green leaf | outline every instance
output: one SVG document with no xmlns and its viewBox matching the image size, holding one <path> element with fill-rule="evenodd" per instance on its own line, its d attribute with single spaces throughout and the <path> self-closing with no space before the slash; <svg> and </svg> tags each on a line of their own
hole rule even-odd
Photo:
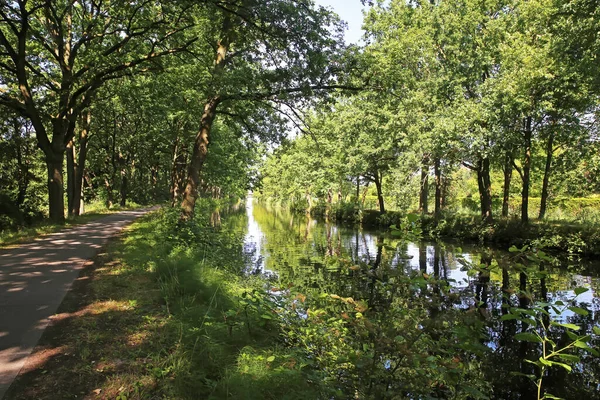
<svg viewBox="0 0 600 400">
<path fill-rule="evenodd" d="M 410 213 L 406 215 L 409 222 L 416 222 L 419 218 L 418 214 Z"/>
<path fill-rule="evenodd" d="M 560 353 L 560 354 L 556 355 L 560 358 L 566 361 L 572 362 L 576 362 L 575 363 L 580 361 L 580 357 L 576 355 L 569 354 L 565 354 Z"/>
<path fill-rule="evenodd" d="M 552 306 L 551 307 L 554 312 L 554 313 L 559 314 L 562 312 L 557 308 L 558 307 Z"/>
<path fill-rule="evenodd" d="M 268 362 L 273 362 L 275 360 L 275 356 L 270 356 L 265 360 Z"/>
<path fill-rule="evenodd" d="M 564 363 L 551 361 L 552 362 L 550 362 L 552 366 L 556 365 L 561 367 L 568 371 L 570 373 L 572 371 L 572 367 L 567 364 Z"/>
<path fill-rule="evenodd" d="M 579 339 L 579 336 L 572 332 L 573 331 L 567 330 L 566 329 L 566 333 L 569 338 L 574 341 L 575 341 Z"/>
<path fill-rule="evenodd" d="M 593 329 L 594 334 L 599 335 L 600 335 L 600 327 L 596 326 L 594 326 Z"/>
<path fill-rule="evenodd" d="M 515 314 L 506 314 L 501 317 L 501 320 L 505 321 L 508 320 L 513 320 L 520 319 L 520 316 L 519 316 Z"/>
<path fill-rule="evenodd" d="M 573 306 L 568 307 L 568 309 L 579 315 L 585 316 L 589 315 L 589 312 L 585 309 L 579 307 Z"/>
<path fill-rule="evenodd" d="M 523 341 L 538 343 L 542 343 L 542 341 L 540 337 L 539 337 L 535 334 L 527 332 L 523 332 L 523 333 L 516 334 L 514 337 L 516 340 Z"/>
<path fill-rule="evenodd" d="M 535 318 L 536 316 L 536 312 L 533 310 L 521 308 L 515 308 L 514 310 L 515 312 L 519 312 L 530 316 Z"/>
<path fill-rule="evenodd" d="M 590 289 L 589 288 L 579 287 L 577 289 L 576 287 L 574 291 L 577 296 L 586 292 Z"/>
<path fill-rule="evenodd" d="M 552 366 L 552 362 L 551 362 L 547 360 L 542 357 L 539 357 L 539 361 L 542 365 L 551 366 Z"/>
<path fill-rule="evenodd" d="M 538 361 L 534 361 L 526 359 L 524 361 L 528 363 L 533 364 L 539 367 L 542 367 L 543 364 L 542 363 Z"/>
<path fill-rule="evenodd" d="M 519 252 L 519 249 L 515 246 L 514 245 L 512 246 L 507 250 L 512 253 Z"/>
<path fill-rule="evenodd" d="M 523 317 L 522 322 L 526 323 L 535 327 L 537 326 L 537 321 L 535 319 L 531 318 L 524 318 Z"/>
<path fill-rule="evenodd" d="M 585 350 L 596 356 L 600 355 L 600 353 L 596 350 L 592 348 L 586 343 L 582 341 L 578 340 L 573 343 L 575 347 L 577 347 Z"/>
<path fill-rule="evenodd" d="M 560 323 L 552 321 L 551 324 L 551 325 L 563 327 L 572 330 L 577 331 L 581 329 L 581 327 L 577 325 L 569 323 Z"/>
<path fill-rule="evenodd" d="M 532 374 L 525 374 L 520 372 L 512 371 L 510 374 L 514 376 L 522 376 L 528 378 L 533 381 L 534 381 L 537 379 L 536 375 Z M 526 361 L 528 361 L 527 359 Z"/>
</svg>

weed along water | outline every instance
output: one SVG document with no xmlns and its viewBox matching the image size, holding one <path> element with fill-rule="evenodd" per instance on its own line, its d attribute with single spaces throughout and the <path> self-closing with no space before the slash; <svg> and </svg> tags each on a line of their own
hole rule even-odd
<svg viewBox="0 0 600 400">
<path fill-rule="evenodd" d="M 597 265 L 575 261 L 560 262 L 539 250 L 513 248 L 508 251 L 419 241 L 409 230 L 393 234 L 337 225 L 267 208 L 248 199 L 245 213 L 233 213 L 223 218 L 247 218 L 244 248 L 247 276 L 261 276 L 268 282 L 263 293 L 248 293 L 241 302 L 243 307 L 272 309 L 273 314 L 264 314 L 265 321 L 279 320 L 284 345 L 295 350 L 280 366 L 284 368 L 299 366 L 319 384 L 322 398 L 424 399 L 437 398 L 475 399 L 600 398 L 600 359 L 597 352 L 599 342 L 600 288 Z"/>
</svg>

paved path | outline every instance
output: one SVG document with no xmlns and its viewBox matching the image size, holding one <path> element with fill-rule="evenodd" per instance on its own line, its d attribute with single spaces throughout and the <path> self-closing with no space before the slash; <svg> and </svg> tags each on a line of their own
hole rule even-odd
<svg viewBox="0 0 600 400">
<path fill-rule="evenodd" d="M 85 262 L 93 257 L 111 236 L 115 235 L 126 225 L 152 209 L 119 212 L 90 223 L 45 236 L 34 241 L 14 248 L 0 249 L 0 400 L 23 366 L 61 302 L 84 266 Z"/>
</svg>

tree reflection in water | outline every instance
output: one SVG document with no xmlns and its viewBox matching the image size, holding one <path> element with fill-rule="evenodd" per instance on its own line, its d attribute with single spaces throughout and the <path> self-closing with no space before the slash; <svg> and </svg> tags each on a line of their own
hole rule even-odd
<svg viewBox="0 0 600 400">
<path fill-rule="evenodd" d="M 341 315 L 345 332 L 316 327 L 322 333 L 339 335 L 343 343 L 336 347 L 322 337 L 316 337 L 314 343 L 305 344 L 320 361 L 319 347 L 341 352 L 353 352 L 343 364 L 321 360 L 320 367 L 336 377 L 335 388 L 353 395 L 364 389 L 366 397 L 391 398 L 390 392 L 416 398 L 427 392 L 439 398 L 452 398 L 450 387 L 454 378 L 480 380 L 491 384 L 491 397 L 501 399 L 535 399 L 535 387 L 531 381 L 513 373 L 532 374 L 536 371 L 525 359 L 536 359 L 537 344 L 514 340 L 514 335 L 527 329 L 527 325 L 515 320 L 500 320 L 510 306 L 530 307 L 532 303 L 571 298 L 575 287 L 584 286 L 591 288 L 579 301 L 592 312 L 586 316 L 569 313 L 562 316 L 565 321 L 578 324 L 588 333 L 599 319 L 598 278 L 592 275 L 584 264 L 559 268 L 542 264 L 538 275 L 515 269 L 511 254 L 487 248 L 467 247 L 462 251 L 456 245 L 422 242 L 412 243 L 378 232 L 371 232 L 313 220 L 310 216 L 299 217 L 256 205 L 246 208 L 251 230 L 248 242 L 260 242 L 254 249 L 255 271 L 271 272 L 280 287 L 292 287 L 291 292 L 307 296 L 306 310 L 321 310 L 332 319 Z M 551 369 L 544 383 L 552 394 L 566 398 L 589 398 L 597 394 L 600 371 L 600 364 L 597 358 L 586 355 L 570 374 L 561 368 Z M 565 342 L 564 333 L 555 329 L 556 343 Z M 355 312 L 360 301 L 365 303 L 365 311 Z M 422 372 L 422 377 L 411 376 L 410 371 Z M 342 301 L 333 301 L 323 294 L 335 296 Z M 447 381 L 436 381 L 436 372 Z M 479 371 L 465 371 L 476 367 Z M 598 345 L 597 336 L 592 344 Z"/>
</svg>

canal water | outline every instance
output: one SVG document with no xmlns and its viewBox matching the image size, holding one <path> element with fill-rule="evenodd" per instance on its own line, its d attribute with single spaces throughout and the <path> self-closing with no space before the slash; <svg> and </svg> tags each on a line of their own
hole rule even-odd
<svg viewBox="0 0 600 400">
<path fill-rule="evenodd" d="M 593 328 L 599 326 L 600 310 L 600 265 L 573 259 L 535 261 L 534 268 L 517 253 L 477 245 L 411 240 L 382 231 L 372 231 L 320 221 L 310 217 L 291 214 L 279 209 L 269 209 L 249 198 L 245 208 L 247 227 L 244 242 L 248 274 L 265 275 L 277 296 L 294 295 L 293 307 L 302 318 L 310 314 L 307 309 L 326 308 L 331 324 L 336 312 L 347 318 L 345 310 L 352 309 L 358 317 L 369 314 L 368 330 L 361 333 L 357 322 L 355 335 L 351 332 L 340 336 L 345 352 L 362 339 L 364 349 L 356 350 L 357 354 L 371 352 L 374 361 L 362 378 L 359 366 L 323 362 L 325 368 L 338 375 L 339 385 L 354 385 L 354 398 L 426 398 L 414 388 L 430 385 L 432 398 L 456 398 L 444 386 L 468 384 L 469 379 L 484 380 L 483 386 L 470 388 L 474 394 L 487 393 L 498 399 L 537 399 L 537 389 L 532 379 L 539 372 L 527 359 L 535 361 L 542 353 L 541 345 L 515 340 L 516 334 L 541 328 L 505 317 L 512 308 L 530 309 L 539 304 L 564 305 L 542 308 L 541 321 L 549 326 L 549 321 L 579 326 L 578 335 L 590 334 L 589 346 L 598 348 L 599 338 L 593 334 Z M 564 352 L 580 357 L 580 361 L 570 360 L 571 371 L 556 365 L 545 372 L 543 388 L 554 395 L 568 399 L 600 399 L 600 358 L 580 349 L 571 349 Z M 406 346 L 387 343 L 407 341 L 410 333 L 395 332 L 390 340 L 391 331 L 404 329 L 398 320 L 413 318 L 416 339 L 412 340 L 427 357 L 408 361 L 408 356 L 396 357 Z M 565 330 L 555 325 L 547 330 L 559 349 L 570 342 Z M 450 356 L 444 349 L 436 349 L 436 343 L 458 353 L 451 359 L 466 370 L 456 372 L 441 360 Z M 467 344 L 474 331 L 461 334 L 461 326 L 467 315 L 474 316 L 469 323 L 480 335 L 471 344 Z M 328 309 L 320 299 L 324 297 L 343 300 L 345 308 Z M 307 348 L 320 348 L 332 345 L 318 337 Z M 466 371 L 467 361 L 477 360 L 478 371 Z M 435 381 L 437 364 L 444 365 L 439 373 L 446 381 Z M 431 325 L 430 342 L 421 342 L 421 338 Z M 423 362 L 436 357 L 438 363 L 423 368 Z M 410 371 L 417 371 L 422 377 L 411 377 Z M 337 330 L 321 331 L 324 337 Z M 363 394 L 355 387 L 368 387 Z M 444 329 L 455 332 L 446 337 Z M 400 314 L 399 308 L 408 308 Z M 404 393 L 395 397 L 392 393 Z"/>
</svg>

